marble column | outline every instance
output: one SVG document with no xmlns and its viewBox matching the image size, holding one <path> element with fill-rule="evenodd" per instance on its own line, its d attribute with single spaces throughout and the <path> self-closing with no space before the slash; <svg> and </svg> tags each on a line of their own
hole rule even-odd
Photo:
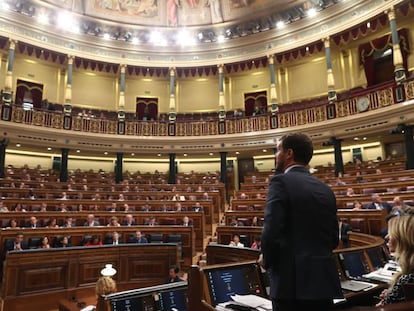
<svg viewBox="0 0 414 311">
<path fill-rule="evenodd" d="M 328 99 L 329 103 L 335 103 L 337 99 L 337 95 L 336 94 L 334 77 L 332 69 L 332 60 L 330 44 L 330 39 L 331 38 L 327 37 L 323 39 L 323 41 L 325 48 L 325 54 L 327 70 L 327 79 L 328 95 Z"/>
<path fill-rule="evenodd" d="M 226 118 L 226 107 L 224 91 L 224 66 L 225 65 L 221 64 L 219 65 L 218 66 L 219 88 L 219 111 L 218 116 L 219 114 L 219 120 L 222 121 Z"/>
<path fill-rule="evenodd" d="M 394 70 L 395 82 L 399 83 L 406 78 L 406 72 L 404 67 L 400 44 L 397 28 L 397 26 L 394 8 L 390 8 L 386 13 L 387 13 L 390 24 L 391 33 L 393 50 L 393 58 Z"/>
<path fill-rule="evenodd" d="M 169 70 L 170 74 L 170 97 L 169 110 L 170 108 L 169 117 L 169 121 L 171 122 L 175 122 L 176 118 L 176 100 L 175 96 L 176 94 L 175 90 L 176 78 L 176 69 L 173 67 L 172 66 Z"/>
<path fill-rule="evenodd" d="M 277 96 L 276 85 L 275 69 L 274 60 L 274 55 L 269 55 L 268 58 L 269 64 L 270 84 L 270 92 L 269 109 L 272 114 L 275 114 L 278 110 Z"/>
</svg>

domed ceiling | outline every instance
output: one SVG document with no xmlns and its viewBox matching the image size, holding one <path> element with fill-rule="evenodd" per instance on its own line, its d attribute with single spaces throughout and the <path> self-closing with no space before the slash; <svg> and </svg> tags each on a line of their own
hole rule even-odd
<svg viewBox="0 0 414 311">
<path fill-rule="evenodd" d="M 1 0 L 0 13 L 0 28 L 4 36 L 39 47 L 83 58 L 119 64 L 154 67 L 186 67 L 207 66 L 255 59 L 309 45 L 359 24 L 384 12 L 384 10 L 402 1 L 400 0 L 260 0 L 53 0 Z"/>
<path fill-rule="evenodd" d="M 237 20 L 247 20 L 258 14 L 260 15 L 272 13 L 281 13 L 280 19 L 287 18 L 282 14 L 289 14 L 288 10 L 294 8 L 291 14 L 295 15 L 305 8 L 316 6 L 322 7 L 331 1 L 323 1 L 315 0 L 311 1 L 295 0 L 280 0 L 276 1 L 272 0 L 63 0 L 49 1 L 39 1 L 45 3 L 67 9 L 87 16 L 104 20 L 118 22 L 124 24 L 152 26 L 166 27 L 199 26 L 230 22 Z"/>
</svg>

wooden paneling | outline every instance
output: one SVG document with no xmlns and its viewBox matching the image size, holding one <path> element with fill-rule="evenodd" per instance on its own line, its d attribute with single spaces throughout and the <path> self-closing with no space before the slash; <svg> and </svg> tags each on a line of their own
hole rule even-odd
<svg viewBox="0 0 414 311">
<path fill-rule="evenodd" d="M 169 266 L 178 263 L 178 250 L 177 245 L 169 244 L 137 244 L 133 245 L 104 246 L 100 247 L 77 247 L 62 249 L 15 251 L 7 253 L 4 270 L 2 289 L 4 304 L 4 310 L 49 310 L 57 308 L 58 297 L 64 297 L 68 298 L 75 294 L 90 293 L 100 275 L 100 270 L 108 263 L 112 263 L 118 272 L 114 277 L 119 290 L 163 284 L 167 275 Z"/>
</svg>

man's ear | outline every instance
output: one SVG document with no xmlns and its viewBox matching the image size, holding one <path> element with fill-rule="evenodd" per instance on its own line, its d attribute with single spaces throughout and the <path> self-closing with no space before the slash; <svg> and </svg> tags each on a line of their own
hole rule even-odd
<svg viewBox="0 0 414 311">
<path fill-rule="evenodd" d="M 288 150 L 287 148 L 286 155 L 288 159 L 293 160 L 294 158 L 294 154 L 293 149 L 289 148 Z"/>
</svg>

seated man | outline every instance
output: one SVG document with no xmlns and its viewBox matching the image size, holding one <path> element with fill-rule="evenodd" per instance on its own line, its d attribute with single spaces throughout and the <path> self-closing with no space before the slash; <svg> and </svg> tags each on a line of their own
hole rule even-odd
<svg viewBox="0 0 414 311">
<path fill-rule="evenodd" d="M 122 225 L 125 226 L 135 226 L 136 224 L 135 220 L 134 219 L 132 214 L 127 214 L 125 217 L 125 218 Z"/>
<path fill-rule="evenodd" d="M 15 237 L 13 238 L 15 239 L 7 240 L 4 247 L 4 252 L 6 252 L 14 250 L 21 250 L 28 249 L 28 246 L 24 240 L 24 236 L 22 232 L 17 232 Z"/>
<path fill-rule="evenodd" d="M 147 238 L 143 235 L 142 235 L 141 231 L 137 230 L 135 233 L 135 235 L 130 239 L 130 243 L 140 244 L 147 243 L 149 243 L 148 242 Z"/>
<path fill-rule="evenodd" d="M 36 217 L 35 216 L 31 216 L 29 220 L 29 222 L 27 226 L 28 227 L 34 229 L 42 227 L 38 224 L 38 221 Z"/>
<path fill-rule="evenodd" d="M 170 283 L 183 281 L 183 279 L 182 279 L 178 276 L 179 270 L 178 266 L 174 265 L 173 265 L 169 267 L 169 275 L 166 281 L 166 283 Z"/>
<path fill-rule="evenodd" d="M 105 239 L 105 244 L 110 245 L 117 245 L 122 244 L 122 240 L 119 233 L 115 231 L 112 234 Z"/>
<path fill-rule="evenodd" d="M 188 227 L 192 226 L 192 224 L 188 216 L 184 216 L 183 218 L 182 225 Z"/>
<path fill-rule="evenodd" d="M 372 202 L 363 207 L 366 209 L 375 209 L 379 210 L 386 209 L 388 214 L 389 213 L 390 213 L 392 208 L 391 204 L 390 204 L 387 202 L 383 202 L 380 196 L 381 195 L 374 193 L 376 194 L 372 194 L 371 198 Z"/>
<path fill-rule="evenodd" d="M 85 223 L 84 222 L 84 226 L 94 227 L 95 226 L 100 226 L 99 221 L 95 220 L 95 216 L 93 214 L 89 214 L 87 217 L 87 219 Z"/>
<path fill-rule="evenodd" d="M 199 202 L 196 202 L 194 207 L 192 207 L 192 211 L 198 212 L 202 212 L 203 210 L 203 208 Z"/>
</svg>

